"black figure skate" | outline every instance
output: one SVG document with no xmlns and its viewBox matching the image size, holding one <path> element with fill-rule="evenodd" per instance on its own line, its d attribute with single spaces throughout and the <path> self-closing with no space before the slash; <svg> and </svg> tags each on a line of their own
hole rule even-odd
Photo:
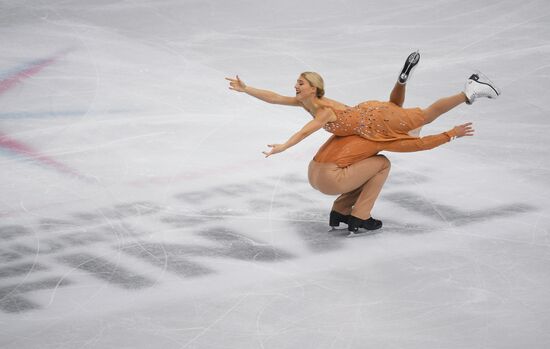
<svg viewBox="0 0 550 349">
<path fill-rule="evenodd" d="M 348 222 L 350 215 L 344 215 L 340 213 L 333 210 L 330 212 L 329 221 L 329 225 L 333 228 L 338 227 L 340 223 L 343 223 L 348 224 Z"/>
<path fill-rule="evenodd" d="M 368 231 L 375 230 L 382 228 L 382 221 L 375 219 L 371 217 L 366 220 L 363 220 L 353 216 L 350 216 L 348 223 L 348 230 L 350 233 L 349 237 L 361 233 L 358 228 L 362 228 L 368 230 Z"/>
<path fill-rule="evenodd" d="M 417 50 L 409 55 L 398 78 L 398 83 L 403 85 L 404 84 L 409 80 L 413 70 L 414 70 L 418 63 L 419 63 L 420 57 L 419 51 Z"/>
</svg>

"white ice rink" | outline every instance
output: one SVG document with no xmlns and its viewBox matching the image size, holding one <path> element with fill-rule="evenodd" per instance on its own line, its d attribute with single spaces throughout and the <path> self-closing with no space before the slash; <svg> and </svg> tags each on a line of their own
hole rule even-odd
<svg viewBox="0 0 550 349">
<path fill-rule="evenodd" d="M 333 1 L 67 0 L 1 0 L 0 7 L 0 348 L 318 348 L 480 348 L 550 348 L 550 158 L 548 154 L 550 119 L 550 4 L 545 0 L 505 1 L 451 0 L 425 1 L 380 0 Z M 321 130 L 290 150 L 266 159 L 262 154 L 267 144 L 284 141 L 310 119 L 305 110 L 272 105 L 229 90 L 225 77 L 237 74 L 249 85 L 291 96 L 298 73 L 312 69 L 325 78 L 327 96 L 351 105 L 370 99 L 386 100 L 406 57 L 418 48 L 423 56 L 407 89 L 406 107 L 425 107 L 438 98 L 459 92 L 472 71 L 479 68 L 502 89 L 502 98 L 460 106 L 423 129 L 422 135 L 438 133 L 472 120 L 477 134 L 422 153 L 387 153 L 393 168 L 372 214 L 385 223 L 377 233 L 348 239 L 344 230 L 328 232 L 328 216 L 333 198 L 313 190 L 307 182 L 307 164 L 329 134 Z"/>
</svg>

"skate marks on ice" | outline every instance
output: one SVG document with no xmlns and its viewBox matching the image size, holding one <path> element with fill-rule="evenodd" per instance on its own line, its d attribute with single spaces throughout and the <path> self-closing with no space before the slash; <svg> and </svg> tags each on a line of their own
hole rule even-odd
<svg viewBox="0 0 550 349">
<path fill-rule="evenodd" d="M 138 229 L 133 219 L 139 218 L 142 222 L 145 217 L 157 227 L 167 223 L 178 226 L 182 223 L 163 214 L 157 205 L 145 202 L 137 202 L 91 212 L 79 212 L 66 219 L 42 219 L 32 226 L 12 225 L 0 227 L 0 239 L 8 242 L 0 251 L 3 266 L 0 270 L 0 311 L 7 313 L 17 313 L 40 309 L 39 305 L 26 298 L 25 294 L 35 291 L 56 289 L 62 286 L 77 284 L 71 277 L 71 273 L 78 270 L 98 281 L 130 291 L 154 286 L 158 281 L 158 272 L 147 275 L 139 270 L 134 261 L 139 260 L 161 271 L 166 271 L 183 278 L 199 277 L 217 272 L 191 259 L 195 257 L 208 258 L 229 258 L 238 260 L 269 263 L 294 258 L 293 254 L 221 226 L 212 225 L 211 219 L 207 216 L 200 221 L 202 229 L 178 230 L 201 238 L 209 243 L 205 245 L 148 241 L 149 234 Z"/>
<path fill-rule="evenodd" d="M 433 220 L 446 222 L 458 226 L 466 225 L 501 217 L 508 217 L 533 211 L 534 207 L 525 204 L 517 203 L 492 207 L 480 210 L 472 211 L 467 211 L 447 205 L 439 203 L 436 201 L 419 196 L 411 192 L 397 192 L 384 195 L 384 199 L 389 201 L 410 211 L 418 213 Z"/>
<path fill-rule="evenodd" d="M 127 289 L 138 289 L 152 286 L 154 281 L 138 274 L 122 266 L 118 262 L 109 260 L 101 257 L 86 253 L 76 253 L 74 254 L 63 255 L 57 258 L 59 262 L 70 267 L 87 272 L 94 277 L 101 279 L 111 284 Z"/>
<path fill-rule="evenodd" d="M 93 212 L 77 213 L 66 219 L 40 219 L 35 224 L 27 226 L 18 225 L 0 226 L 0 240 L 4 240 L 3 246 L 0 250 L 0 260 L 3 266 L 0 270 L 0 311 L 8 313 L 18 313 L 42 308 L 24 295 L 41 290 L 55 290 L 60 287 L 75 284 L 70 275 L 72 270 L 81 270 L 96 278 L 126 289 L 135 289 L 153 285 L 152 279 L 140 275 L 124 267 L 116 260 L 112 260 L 87 252 L 93 251 L 95 246 L 114 245 L 124 240 L 137 237 L 143 234 L 130 227 L 123 220 L 133 215 L 120 207 L 104 210 L 102 214 Z M 140 208 L 144 203 L 135 203 L 136 212 L 144 213 Z M 99 216 L 103 216 L 106 221 L 97 224 Z M 19 236 L 12 233 L 16 231 Z"/>
<path fill-rule="evenodd" d="M 291 212 L 286 215 L 288 225 L 293 231 L 297 235 L 304 241 L 309 250 L 315 253 L 320 253 L 334 251 L 341 249 L 345 247 L 345 237 L 349 235 L 346 224 L 341 224 L 339 229 L 331 229 L 328 224 L 328 217 L 327 212 L 310 210 L 304 210 L 303 212 L 297 211 Z"/>
<path fill-rule="evenodd" d="M 163 281 L 158 278 L 159 270 L 183 278 L 205 277 L 220 272 L 202 263 L 206 259 L 232 259 L 255 263 L 274 263 L 306 256 L 272 244 L 265 243 L 255 236 L 256 227 L 264 225 L 268 216 L 304 243 L 305 247 L 313 253 L 323 253 L 345 249 L 350 240 L 345 238 L 348 234 L 345 223 L 338 230 L 330 231 L 327 223 L 329 209 L 321 210 L 316 203 L 319 194 L 312 190 L 306 180 L 295 175 L 275 179 L 285 186 L 274 193 L 273 179 L 253 181 L 246 185 L 232 184 L 173 194 L 174 208 L 152 202 L 130 202 L 100 209 L 71 213 L 65 218 L 39 219 L 26 225 L 0 225 L 0 240 L 3 244 L 0 250 L 0 312 L 17 313 L 41 309 L 40 305 L 25 296 L 33 292 L 77 284 L 77 280 L 72 278 L 71 271 L 79 271 L 94 280 L 131 292 L 155 286 Z M 492 219 L 523 214 L 535 208 L 518 203 L 493 207 L 471 212 L 458 208 L 399 189 L 408 183 L 392 183 L 396 191 L 381 196 L 379 200 L 392 203 L 412 213 L 426 218 L 434 224 L 413 225 L 400 221 L 398 217 L 384 218 L 384 228 L 375 234 L 388 233 L 415 234 L 431 232 L 441 227 L 443 222 L 462 226 Z M 155 234 L 163 231 L 172 234 L 166 241 L 155 240 Z M 141 263 L 151 267 L 147 272 L 138 267 Z M 267 193 L 273 197 L 266 200 Z"/>
<path fill-rule="evenodd" d="M 184 204 L 214 204 L 218 202 L 232 202 L 236 204 L 232 208 L 221 207 L 217 208 L 211 207 L 200 211 L 200 214 L 210 219 L 217 220 L 236 218 L 251 219 L 252 224 L 256 225 L 261 221 L 260 226 L 265 225 L 266 215 L 273 214 L 269 219 L 283 221 L 305 244 L 311 252 L 319 253 L 337 250 L 344 247 L 343 237 L 348 236 L 347 231 L 330 231 L 327 222 L 327 212 L 309 208 L 316 205 L 316 195 L 305 178 L 296 174 L 289 174 L 284 176 L 270 178 L 268 182 L 256 181 L 247 182 L 247 185 L 237 184 L 226 185 L 213 188 L 207 192 L 195 191 L 178 194 L 174 196 Z M 165 218 L 164 221 L 178 227 L 184 228 L 190 224 L 204 223 L 204 218 L 184 214 Z M 271 198 L 275 186 L 277 193 Z"/>
<path fill-rule="evenodd" d="M 0 287 L 0 310 L 6 313 L 19 313 L 31 310 L 39 309 L 42 307 L 27 298 L 23 297 L 24 294 L 40 290 L 54 289 L 71 284 L 71 282 L 65 279 L 55 278 L 48 278 L 37 281 L 22 283 L 8 286 Z"/>
<path fill-rule="evenodd" d="M 7 226 L 0 226 L 0 240 L 8 241 L 17 237 L 25 236 L 31 234 L 31 232 L 24 227 L 17 225 L 11 225 Z"/>
<path fill-rule="evenodd" d="M 169 243 L 154 243 L 146 242 L 122 247 L 122 251 L 130 255 L 144 260 L 151 264 L 185 277 L 191 277 L 214 273 L 215 271 L 200 264 L 189 260 L 192 257 L 229 258 L 246 261 L 273 262 L 293 258 L 291 254 L 275 247 L 264 244 L 257 240 L 221 227 L 214 227 L 208 230 L 202 230 L 194 233 L 207 239 L 218 245 L 213 247 L 200 245 Z"/>
<path fill-rule="evenodd" d="M 6 242 L 0 250 L 0 258 L 4 267 L 0 268 L 0 311 L 11 313 L 23 312 L 41 307 L 25 298 L 25 293 L 50 289 L 76 283 L 71 279 L 70 272 L 78 270 L 95 279 L 126 290 L 136 290 L 153 286 L 159 280 L 134 269 L 132 259 L 138 259 L 154 267 L 184 278 L 198 277 L 215 273 L 212 269 L 192 260 L 193 257 L 229 258 L 247 261 L 270 263 L 296 257 L 290 252 L 271 246 L 251 237 L 216 224 L 218 222 L 247 214 L 252 210 L 267 208 L 261 200 L 253 198 L 249 199 L 251 208 L 246 210 L 217 207 L 205 202 L 209 199 L 247 197 L 256 193 L 259 197 L 266 192 L 267 184 L 259 183 L 236 184 L 214 187 L 206 191 L 180 193 L 175 195 L 176 200 L 190 203 L 201 208 L 191 215 L 167 213 L 157 204 L 150 202 L 132 202 L 86 212 L 74 212 L 66 218 L 44 218 L 28 225 L 10 225 L 0 226 L 0 241 Z M 199 237 L 210 243 L 205 246 L 190 244 L 146 241 L 150 233 L 136 228 L 135 219 L 147 219 L 152 227 L 171 227 Z M 98 252 L 109 248 L 113 253 Z M 305 198 L 301 197 L 298 201 L 304 202 Z"/>
</svg>

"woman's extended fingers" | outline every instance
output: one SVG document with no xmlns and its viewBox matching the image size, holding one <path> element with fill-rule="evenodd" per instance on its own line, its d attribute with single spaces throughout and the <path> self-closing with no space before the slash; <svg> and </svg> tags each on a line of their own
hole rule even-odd
<svg viewBox="0 0 550 349">
<path fill-rule="evenodd" d="M 235 79 L 226 77 L 225 79 L 229 81 L 230 81 L 230 85 L 229 89 L 235 90 L 234 89 L 236 82 L 237 84 L 237 80 L 235 80 Z"/>
<path fill-rule="evenodd" d="M 267 146 L 271 148 L 273 148 L 269 151 L 265 151 L 261 152 L 265 155 L 266 159 L 267 157 L 276 153 L 275 148 L 278 145 L 274 144 L 268 144 Z"/>
<path fill-rule="evenodd" d="M 226 77 L 225 79 L 229 81 L 230 81 L 230 85 L 229 89 L 238 91 L 243 92 L 245 87 L 247 87 L 245 85 L 240 79 L 237 74 L 236 78 L 232 78 Z"/>
</svg>

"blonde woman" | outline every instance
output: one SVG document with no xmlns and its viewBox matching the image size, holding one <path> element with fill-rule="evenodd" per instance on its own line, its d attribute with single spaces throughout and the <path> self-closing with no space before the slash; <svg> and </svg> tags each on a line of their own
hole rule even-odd
<svg viewBox="0 0 550 349">
<path fill-rule="evenodd" d="M 463 91 L 451 96 L 439 99 L 427 108 L 403 108 L 406 82 L 410 79 L 410 74 L 418 63 L 420 56 L 418 52 L 413 52 L 409 56 L 387 102 L 371 101 L 364 102 L 352 107 L 325 97 L 324 81 L 320 75 L 314 72 L 304 72 L 299 76 L 295 85 L 296 96 L 282 96 L 273 92 L 247 86 L 239 77 L 226 79 L 230 81 L 230 90 L 246 93 L 268 103 L 302 107 L 314 118 L 282 144 L 268 144 L 271 150 L 263 152 L 266 157 L 279 153 L 297 144 L 308 136 L 322 128 L 338 136 L 358 135 L 370 141 L 370 150 L 373 155 L 383 150 L 399 152 L 409 152 L 432 149 L 455 138 L 473 135 L 472 123 L 465 123 L 439 135 L 421 137 L 415 136 L 415 131 L 462 103 L 472 104 L 477 98 L 497 98 L 501 93 L 489 79 L 480 73 L 472 74 L 467 81 Z"/>
</svg>

